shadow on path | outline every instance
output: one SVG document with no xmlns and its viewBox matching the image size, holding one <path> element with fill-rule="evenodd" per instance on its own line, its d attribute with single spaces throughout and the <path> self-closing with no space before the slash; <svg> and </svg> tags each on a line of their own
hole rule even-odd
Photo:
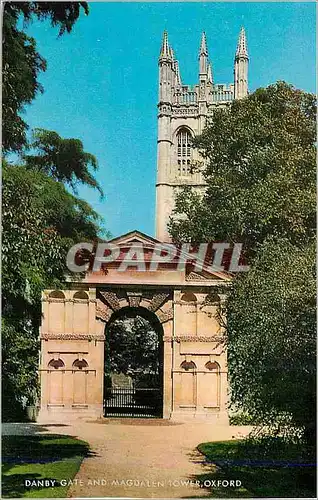
<svg viewBox="0 0 318 500">
<path fill-rule="evenodd" d="M 190 480 L 200 482 L 202 490 L 206 492 L 205 496 L 211 498 L 300 498 L 316 498 L 315 492 L 316 486 L 316 467 L 310 463 L 300 463 L 296 461 L 273 461 L 252 460 L 247 457 L 233 457 L 221 460 L 217 455 L 214 460 L 209 459 L 197 449 L 188 454 L 190 462 L 200 465 L 203 472 L 190 476 Z M 211 443 L 217 447 L 223 443 Z M 181 498 L 192 498 L 187 496 Z"/>
<path fill-rule="evenodd" d="M 45 463 L 59 461 L 65 458 L 71 458 L 75 456 L 83 456 L 85 457 L 95 455 L 89 451 L 89 447 L 84 441 L 73 441 L 77 437 L 49 434 L 43 435 L 30 435 L 26 436 L 18 435 L 2 437 L 2 464 L 15 464 Z"/>
</svg>

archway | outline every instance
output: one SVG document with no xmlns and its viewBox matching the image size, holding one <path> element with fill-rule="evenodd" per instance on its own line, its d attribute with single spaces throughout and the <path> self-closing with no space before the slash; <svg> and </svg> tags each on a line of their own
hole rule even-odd
<svg viewBox="0 0 318 500">
<path fill-rule="evenodd" d="M 84 279 L 75 279 L 63 290 L 45 290 L 42 297 L 41 356 L 40 372 L 41 378 L 41 409 L 39 419 L 63 418 L 68 415 L 86 417 L 102 417 L 106 409 L 109 416 L 111 406 L 115 417 L 116 404 L 119 415 L 146 416 L 157 416 L 169 419 L 207 418 L 228 421 L 226 405 L 227 401 L 227 371 L 225 338 L 223 329 L 224 319 L 219 312 L 219 300 L 210 300 L 211 295 L 230 282 L 230 278 L 224 273 L 212 273 L 208 270 L 196 271 L 191 267 L 179 271 L 175 264 L 161 263 L 156 271 L 146 267 L 145 273 L 129 269 L 124 272 L 111 265 L 99 272 L 88 272 Z M 113 323 L 126 315 L 134 318 L 140 315 L 142 320 L 149 320 L 159 340 L 157 354 L 159 382 L 150 386 L 145 379 L 154 379 L 150 369 L 147 373 L 139 372 L 140 384 L 126 383 L 126 389 L 119 387 L 125 393 L 122 407 L 103 392 L 116 389 L 108 382 L 104 385 L 104 367 L 105 340 Z M 151 250 L 158 242 L 136 231 L 112 241 L 122 249 L 122 255 L 126 255 L 132 245 L 141 243 L 145 251 L 145 262 L 152 258 Z M 127 391 L 132 403 L 127 402 Z M 64 365 L 59 362 L 49 363 L 60 359 Z"/>
<path fill-rule="evenodd" d="M 143 307 L 132 307 L 128 306 L 114 312 L 105 327 L 104 386 L 104 414 L 108 417 L 162 417 L 163 413 L 163 327 L 155 314 Z"/>
</svg>

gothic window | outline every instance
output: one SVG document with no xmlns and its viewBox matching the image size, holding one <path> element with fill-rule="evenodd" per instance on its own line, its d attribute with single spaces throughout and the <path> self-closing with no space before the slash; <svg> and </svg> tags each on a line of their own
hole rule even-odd
<svg viewBox="0 0 318 500">
<path fill-rule="evenodd" d="M 177 154 L 178 170 L 178 174 L 183 176 L 188 175 L 192 172 L 191 171 L 192 147 L 191 146 L 192 137 L 189 131 L 185 128 L 181 128 L 177 134 Z"/>
</svg>

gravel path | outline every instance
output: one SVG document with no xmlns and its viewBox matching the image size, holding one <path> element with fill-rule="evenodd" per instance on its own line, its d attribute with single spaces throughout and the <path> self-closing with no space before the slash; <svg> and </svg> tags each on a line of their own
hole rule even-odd
<svg viewBox="0 0 318 500">
<path fill-rule="evenodd" d="M 88 497 L 168 498 L 198 498 L 207 496 L 208 491 L 197 482 L 195 476 L 203 473 L 203 456 L 195 449 L 200 442 L 225 440 L 249 433 L 250 427 L 223 427 L 208 423 L 176 423 L 162 420 L 128 419 L 110 419 L 102 421 L 104 423 L 78 421 L 61 426 L 44 424 L 38 427 L 40 432 L 63 433 L 83 439 L 90 443 L 91 455 L 84 460 L 68 492 L 68 496 L 73 498 Z M 36 424 L 32 424 L 32 433 L 36 428 Z M 24 430 L 31 433 L 30 427 Z"/>
</svg>

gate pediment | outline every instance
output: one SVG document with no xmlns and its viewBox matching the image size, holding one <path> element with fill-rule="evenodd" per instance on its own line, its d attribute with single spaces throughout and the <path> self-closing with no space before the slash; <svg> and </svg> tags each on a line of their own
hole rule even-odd
<svg viewBox="0 0 318 500">
<path fill-rule="evenodd" d="M 186 254 L 182 252 L 183 259 L 188 257 L 189 261 L 186 265 L 179 265 L 179 249 L 174 259 L 164 261 L 161 257 L 165 252 L 164 248 L 168 243 L 162 243 L 158 240 L 139 231 L 134 231 L 115 238 L 107 242 L 120 249 L 119 254 L 115 261 L 104 263 L 100 271 L 88 271 L 83 282 L 92 283 L 126 284 L 163 285 L 185 285 L 196 284 L 206 286 L 211 286 L 223 283 L 229 283 L 232 279 L 232 275 L 225 271 L 212 270 L 209 266 L 203 265 L 199 271 L 196 270 L 195 265 L 191 264 L 191 256 L 193 259 L 193 254 Z M 160 257 L 160 245 L 163 249 Z"/>
<path fill-rule="evenodd" d="M 115 244 L 123 248 L 131 246 L 137 243 L 144 245 L 142 246 L 153 248 L 155 245 L 160 243 L 160 241 L 139 231 L 135 230 L 125 234 L 109 240 L 110 243 Z"/>
</svg>

